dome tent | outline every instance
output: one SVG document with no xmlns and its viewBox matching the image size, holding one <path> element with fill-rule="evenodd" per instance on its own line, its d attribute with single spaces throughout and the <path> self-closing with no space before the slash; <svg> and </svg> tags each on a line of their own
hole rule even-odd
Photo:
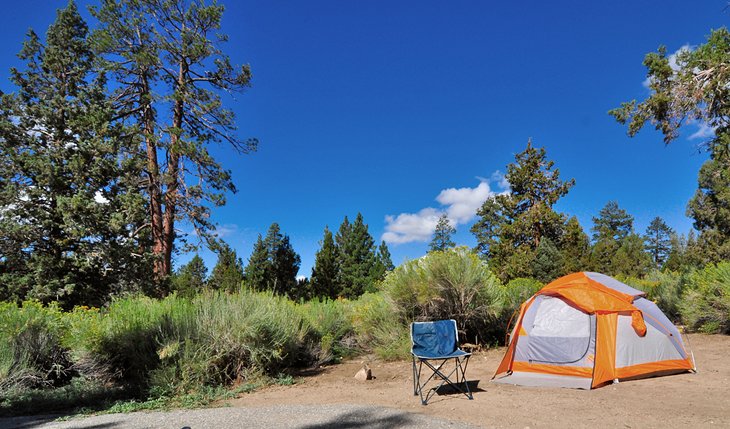
<svg viewBox="0 0 730 429">
<path fill-rule="evenodd" d="M 684 372 L 694 370 L 693 360 L 687 350 L 677 329 L 654 303 L 645 298 L 644 293 L 603 274 L 588 272 L 579 272 L 562 277 L 550 283 L 521 305 L 518 318 L 511 334 L 507 351 L 493 378 L 492 382 L 533 386 L 549 386 L 591 389 L 613 381 Z"/>
</svg>

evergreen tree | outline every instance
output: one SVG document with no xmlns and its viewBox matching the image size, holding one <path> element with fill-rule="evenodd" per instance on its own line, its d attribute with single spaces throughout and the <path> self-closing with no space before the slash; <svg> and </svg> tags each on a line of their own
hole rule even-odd
<svg viewBox="0 0 730 429">
<path fill-rule="evenodd" d="M 375 263 L 372 270 L 371 277 L 374 282 L 379 282 L 385 279 L 386 274 L 394 269 L 389 250 L 385 242 L 381 240 L 381 243 L 376 253 Z"/>
<path fill-rule="evenodd" d="M 455 244 L 450 237 L 456 232 L 455 226 L 452 226 L 446 214 L 442 214 L 438 220 L 432 240 L 430 244 L 430 251 L 442 251 L 455 246 Z"/>
<path fill-rule="evenodd" d="M 396 268 L 395 267 L 392 261 L 391 255 L 387 246 L 385 242 L 381 240 L 381 243 L 378 249 L 378 259 L 383 266 L 387 272 L 392 271 Z"/>
<path fill-rule="evenodd" d="M 594 244 L 590 256 L 590 265 L 592 270 L 611 275 L 629 272 L 635 272 L 639 269 L 633 269 L 634 264 L 640 267 L 644 266 L 645 259 L 636 254 L 635 238 L 624 247 L 627 237 L 633 236 L 633 217 L 620 207 L 616 201 L 609 201 L 599 212 L 598 217 L 593 217 L 594 226 L 592 228 Z M 626 258 L 637 257 L 638 259 L 632 262 Z M 621 249 L 621 255 L 617 254 Z"/>
<path fill-rule="evenodd" d="M 298 278 L 296 282 L 295 288 L 291 291 L 289 295 L 289 299 L 300 302 L 305 302 L 312 299 L 316 297 L 313 293 L 311 282 L 311 280 L 307 278 Z"/>
<path fill-rule="evenodd" d="M 471 229 L 477 239 L 477 249 L 489 262 L 491 267 L 503 281 L 519 277 L 529 277 L 532 273 L 531 264 L 535 258 L 537 249 L 542 239 L 546 237 L 554 243 L 560 243 L 565 225 L 565 216 L 554 211 L 553 206 L 561 197 L 565 196 L 574 184 L 574 180 L 562 181 L 559 176 L 559 170 L 554 168 L 554 162 L 547 159 L 545 149 L 533 147 L 531 141 L 528 141 L 527 148 L 515 156 L 515 162 L 507 166 L 506 177 L 511 186 L 511 193 L 498 195 L 487 200 L 477 212 L 479 218 Z"/>
<path fill-rule="evenodd" d="M 707 254 L 708 248 L 709 247 L 701 243 L 702 236 L 698 237 L 694 230 L 690 230 L 687 236 L 684 257 L 684 264 L 685 268 L 701 268 L 710 263 L 710 259 Z"/>
<path fill-rule="evenodd" d="M 645 247 L 651 256 L 656 267 L 660 268 L 664 265 L 668 258 L 672 248 L 671 238 L 674 232 L 664 221 L 661 217 L 655 217 L 647 228 L 644 239 L 645 243 Z"/>
<path fill-rule="evenodd" d="M 477 211 L 478 219 L 471 228 L 471 232 L 475 235 L 477 242 L 475 250 L 486 259 L 489 260 L 493 253 L 499 253 L 498 247 L 503 230 L 507 221 L 505 211 L 503 205 L 510 201 L 506 198 L 499 201 L 495 198 L 488 198 Z"/>
<path fill-rule="evenodd" d="M 202 258 L 196 254 L 188 263 L 180 267 L 171 280 L 173 288 L 179 295 L 189 297 L 201 292 L 206 287 L 207 268 Z"/>
<path fill-rule="evenodd" d="M 666 260 L 663 266 L 663 269 L 671 271 L 679 271 L 683 270 L 687 267 L 686 263 L 687 241 L 686 237 L 675 232 L 670 233 L 670 250 Z"/>
<path fill-rule="evenodd" d="M 643 277 L 649 270 L 652 266 L 652 261 L 650 255 L 645 252 L 643 239 L 637 234 L 631 233 L 622 240 L 619 248 L 612 258 L 610 275 L 618 275 L 636 277 Z"/>
<path fill-rule="evenodd" d="M 269 268 L 269 253 L 260 234 L 259 233 L 257 240 L 254 245 L 252 253 L 244 272 L 245 286 L 256 291 L 261 291 L 266 290 L 268 286 L 267 281 L 270 269 Z"/>
<path fill-rule="evenodd" d="M 633 137 L 648 123 L 663 133 L 665 145 L 679 138 L 679 130 L 684 124 L 695 123 L 706 124 L 714 129 L 714 136 L 704 143 L 710 154 L 710 159 L 701 167 L 698 178 L 698 189 L 688 204 L 687 214 L 694 219 L 694 226 L 700 233 L 697 242 L 699 253 L 706 262 L 715 262 L 730 258 L 730 114 L 730 93 L 727 89 L 729 81 L 726 65 L 730 62 L 730 33 L 726 27 L 711 31 L 706 42 L 692 49 L 682 50 L 675 55 L 668 55 L 665 47 L 661 46 L 657 52 L 645 55 L 644 64 L 647 68 L 650 95 L 646 100 L 639 102 L 632 100 L 609 112 L 620 124 L 628 124 L 628 134 Z"/>
<path fill-rule="evenodd" d="M 633 216 L 629 215 L 625 210 L 619 207 L 617 201 L 609 201 L 600 211 L 598 217 L 593 217 L 594 225 L 592 229 L 593 235 L 593 240 L 597 242 L 602 240 L 609 239 L 619 243 L 633 231 Z"/>
<path fill-rule="evenodd" d="M 244 278 L 243 265 L 235 250 L 225 243 L 221 241 L 214 246 L 214 249 L 218 255 L 218 260 L 212 271 L 211 275 L 208 281 L 208 285 L 212 288 L 232 292 L 240 290 Z"/>
<path fill-rule="evenodd" d="M 332 299 L 336 299 L 340 292 L 340 286 L 338 282 L 339 267 L 338 256 L 338 252 L 332 234 L 327 227 L 325 227 L 323 240 L 320 247 L 315 256 L 315 263 L 312 270 L 311 283 L 312 294 L 317 297 L 326 297 Z"/>
<path fill-rule="evenodd" d="M 258 238 L 245 271 L 246 285 L 255 290 L 270 290 L 277 294 L 295 296 L 296 292 L 297 281 L 296 277 L 300 264 L 300 257 L 292 248 L 289 237 L 281 233 L 278 223 L 272 223 L 264 239 Z"/>
<path fill-rule="evenodd" d="M 275 293 L 281 295 L 290 295 L 296 293 L 297 281 L 296 277 L 301 263 L 300 257 L 291 246 L 289 237 L 281 233 L 278 223 L 273 223 L 270 228 L 264 241 L 270 255 L 271 265 L 271 273 L 268 278 L 270 289 Z"/>
<path fill-rule="evenodd" d="M 590 255 L 589 264 L 591 270 L 594 271 L 610 275 L 614 273 L 613 261 L 615 255 L 620 247 L 620 243 L 609 237 L 600 239 L 592 246 Z"/>
<path fill-rule="evenodd" d="M 715 263 L 725 260 L 730 260 L 730 124 L 725 128 L 719 129 L 717 137 L 713 141 L 709 160 L 704 163 L 700 169 L 698 177 L 698 188 L 688 205 L 687 214 L 694 219 L 694 226 L 700 233 L 698 239 L 699 250 L 707 263 Z"/>
<path fill-rule="evenodd" d="M 362 215 L 359 212 L 354 222 L 349 226 L 346 217 L 338 233 L 338 242 L 340 273 L 339 282 L 342 288 L 341 293 L 345 298 L 355 298 L 367 291 L 374 290 L 374 280 L 372 276 L 375 260 L 375 251 L 374 240 L 368 231 L 368 227 L 364 222 Z"/>
<path fill-rule="evenodd" d="M 575 216 L 568 220 L 560 246 L 563 265 L 563 274 L 568 274 L 587 270 L 589 265 L 590 253 L 590 242 L 588 237 Z"/>
<path fill-rule="evenodd" d="M 219 32 L 224 7 L 216 2 L 208 4 L 203 0 L 101 0 L 101 6 L 90 9 L 100 26 L 94 35 L 95 48 L 105 59 L 105 68 L 114 77 L 115 99 L 122 119 L 136 126 L 145 160 L 144 184 L 148 199 L 150 232 L 153 243 L 156 276 L 159 281 L 171 272 L 171 258 L 177 237 L 175 222 L 184 219 L 194 227 L 198 235 L 212 244 L 214 226 L 210 221 L 210 206 L 223 206 L 227 191 L 236 191 L 230 175 L 209 153 L 208 146 L 212 143 L 225 142 L 243 154 L 255 150 L 257 142 L 253 140 L 241 140 L 236 134 L 235 119 L 232 112 L 224 108 L 220 94 L 241 91 L 250 85 L 251 73 L 248 66 L 234 68 L 221 46 L 228 38 Z"/>
<path fill-rule="evenodd" d="M 24 70 L 11 69 L 11 80 L 17 87 L 17 93 L 4 94 L 0 100 L 0 299 L 17 300 L 34 298 L 46 302 L 56 300 L 66 307 L 77 305 L 102 305 L 115 293 L 138 290 L 142 279 L 146 279 L 149 256 L 144 252 L 145 236 L 140 227 L 144 222 L 145 211 L 144 200 L 137 190 L 137 176 L 140 170 L 134 159 L 134 142 L 126 137 L 126 130 L 114 120 L 113 101 L 106 96 L 104 76 L 95 74 L 93 66 L 96 59 L 90 47 L 87 27 L 73 1 L 66 8 L 57 12 L 56 20 L 48 29 L 45 42 L 31 29 L 18 57 L 25 62 Z"/>
<path fill-rule="evenodd" d="M 347 244 L 352 228 L 352 227 L 347 216 L 345 216 L 335 236 L 335 243 L 338 249 L 343 249 Z"/>
<path fill-rule="evenodd" d="M 532 277 L 543 283 L 548 283 L 562 275 L 564 262 L 561 253 L 549 238 L 545 237 L 537 247 L 535 260 L 532 265 Z"/>
</svg>

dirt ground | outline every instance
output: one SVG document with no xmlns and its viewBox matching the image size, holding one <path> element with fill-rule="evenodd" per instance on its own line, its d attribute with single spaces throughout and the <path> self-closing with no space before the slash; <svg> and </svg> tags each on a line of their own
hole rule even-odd
<svg viewBox="0 0 730 429">
<path fill-rule="evenodd" d="M 378 405 L 460 421 L 485 427 L 564 427 L 675 428 L 730 427 L 730 336 L 712 336 L 695 334 L 689 337 L 699 370 L 697 374 L 683 374 L 623 382 L 588 391 L 570 389 L 525 387 L 499 384 L 489 382 L 504 352 L 504 348 L 473 354 L 467 370 L 467 379 L 480 381 L 472 402 L 462 395 L 445 395 L 432 397 L 427 406 L 422 406 L 418 398 L 412 395 L 411 361 L 383 362 L 376 359 L 361 358 L 330 366 L 315 374 L 298 377 L 293 386 L 275 386 L 244 395 L 227 403 L 233 406 L 255 407 L 282 404 L 341 404 Z M 375 378 L 369 381 L 358 381 L 353 378 L 364 362 L 369 365 Z"/>
</svg>

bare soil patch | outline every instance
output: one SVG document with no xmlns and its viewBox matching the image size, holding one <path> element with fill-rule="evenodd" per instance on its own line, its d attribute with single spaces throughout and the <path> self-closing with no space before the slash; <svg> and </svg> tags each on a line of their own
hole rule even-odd
<svg viewBox="0 0 730 429">
<path fill-rule="evenodd" d="M 366 357 L 351 360 L 324 368 L 315 374 L 298 377 L 293 386 L 272 386 L 226 402 L 232 406 L 249 407 L 261 407 L 282 404 L 320 405 L 325 404 L 350 404 L 387 406 L 410 412 L 436 416 L 486 427 L 608 427 L 631 428 L 730 427 L 730 336 L 693 334 L 690 339 L 699 370 L 697 374 L 684 374 L 623 382 L 589 391 L 566 389 L 525 387 L 488 383 L 506 350 L 501 348 L 478 353 L 472 356 L 467 373 L 467 380 L 480 380 L 472 402 L 462 395 L 446 395 L 433 397 L 427 406 L 421 406 L 419 398 L 412 396 L 411 361 L 385 362 Z M 365 361 L 371 367 L 375 380 L 357 381 L 353 377 Z"/>
</svg>

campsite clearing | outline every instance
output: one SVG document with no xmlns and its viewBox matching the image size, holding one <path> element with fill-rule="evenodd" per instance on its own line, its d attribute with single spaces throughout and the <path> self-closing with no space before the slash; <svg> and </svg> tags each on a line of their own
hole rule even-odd
<svg viewBox="0 0 730 429">
<path fill-rule="evenodd" d="M 696 358 L 699 372 L 622 382 L 588 391 L 573 389 L 527 387 L 488 383 L 504 354 L 505 347 L 474 354 L 466 374 L 468 380 L 480 380 L 472 402 L 461 395 L 434 396 L 427 406 L 422 406 L 417 398 L 412 396 L 411 361 L 387 362 L 360 358 L 327 367 L 318 372 L 297 377 L 297 383 L 291 386 L 275 386 L 257 391 L 228 402 L 231 406 L 250 407 L 266 407 L 278 404 L 320 405 L 325 404 L 352 404 L 385 406 L 474 424 L 485 427 L 609 427 L 630 428 L 663 427 L 730 427 L 730 336 L 694 334 L 690 336 L 690 346 Z M 357 381 L 353 377 L 364 362 L 368 363 L 376 379 L 368 381 Z"/>
</svg>

